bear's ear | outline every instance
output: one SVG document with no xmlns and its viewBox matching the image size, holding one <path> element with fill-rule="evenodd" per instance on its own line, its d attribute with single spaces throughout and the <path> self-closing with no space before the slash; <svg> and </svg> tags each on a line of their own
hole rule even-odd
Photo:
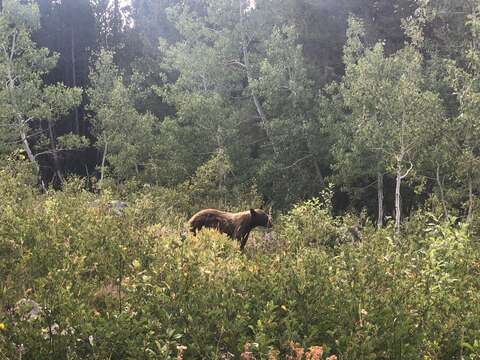
<svg viewBox="0 0 480 360">
<path fill-rule="evenodd" d="M 251 208 L 250 211 L 250 213 L 252 217 L 256 215 L 256 214 L 255 210 Z"/>
</svg>

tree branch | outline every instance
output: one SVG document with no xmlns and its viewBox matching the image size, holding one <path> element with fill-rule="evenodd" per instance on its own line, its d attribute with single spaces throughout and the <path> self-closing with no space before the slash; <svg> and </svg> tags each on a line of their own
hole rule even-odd
<svg viewBox="0 0 480 360">
<path fill-rule="evenodd" d="M 308 154 L 308 155 L 295 161 L 295 162 L 290 165 L 286 167 L 281 168 L 281 170 L 287 170 L 295 166 L 302 161 L 303 161 L 313 156 L 312 154 Z"/>
<path fill-rule="evenodd" d="M 232 60 L 228 62 L 228 65 L 237 65 L 245 69 L 247 68 L 246 65 L 241 62 L 237 60 Z"/>
<path fill-rule="evenodd" d="M 404 173 L 406 174 L 401 175 L 400 178 L 401 179 L 403 179 L 407 177 L 412 169 L 413 169 L 413 164 L 414 163 L 410 162 L 410 166 L 408 170 Z"/>
</svg>

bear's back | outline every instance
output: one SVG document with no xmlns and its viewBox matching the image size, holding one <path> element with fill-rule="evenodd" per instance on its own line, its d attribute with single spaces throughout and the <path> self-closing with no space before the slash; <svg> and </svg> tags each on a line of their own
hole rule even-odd
<svg viewBox="0 0 480 360">
<path fill-rule="evenodd" d="M 203 221 L 208 221 L 208 219 L 217 218 L 231 219 L 231 213 L 226 212 L 215 209 L 204 209 L 199 211 L 192 216 L 188 222 L 190 224 L 193 222 L 200 221 L 205 220 Z"/>
</svg>

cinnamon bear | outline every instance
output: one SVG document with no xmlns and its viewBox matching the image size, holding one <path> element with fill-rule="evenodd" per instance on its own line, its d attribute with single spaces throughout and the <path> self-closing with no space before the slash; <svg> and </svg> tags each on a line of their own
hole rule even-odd
<svg viewBox="0 0 480 360">
<path fill-rule="evenodd" d="M 216 229 L 220 232 L 225 234 L 231 238 L 240 241 L 240 249 L 243 250 L 248 238 L 250 231 L 254 228 L 258 226 L 270 228 L 273 226 L 271 217 L 261 209 L 251 209 L 246 211 L 235 213 L 226 212 L 214 209 L 204 209 L 193 215 L 188 222 L 190 230 L 194 235 L 203 227 Z"/>
</svg>

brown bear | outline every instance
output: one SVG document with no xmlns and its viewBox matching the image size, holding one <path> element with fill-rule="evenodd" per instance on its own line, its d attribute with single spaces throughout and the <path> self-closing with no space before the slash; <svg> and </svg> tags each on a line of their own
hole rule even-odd
<svg viewBox="0 0 480 360">
<path fill-rule="evenodd" d="M 204 209 L 193 215 L 188 222 L 189 227 L 191 232 L 195 235 L 198 231 L 204 227 L 217 229 L 218 231 L 227 235 L 231 238 L 240 241 L 240 249 L 243 250 L 248 238 L 250 231 L 255 227 L 260 226 L 269 228 L 273 227 L 271 217 L 261 209 L 251 209 L 247 211 L 235 213 L 226 212 L 214 209 Z"/>
</svg>

